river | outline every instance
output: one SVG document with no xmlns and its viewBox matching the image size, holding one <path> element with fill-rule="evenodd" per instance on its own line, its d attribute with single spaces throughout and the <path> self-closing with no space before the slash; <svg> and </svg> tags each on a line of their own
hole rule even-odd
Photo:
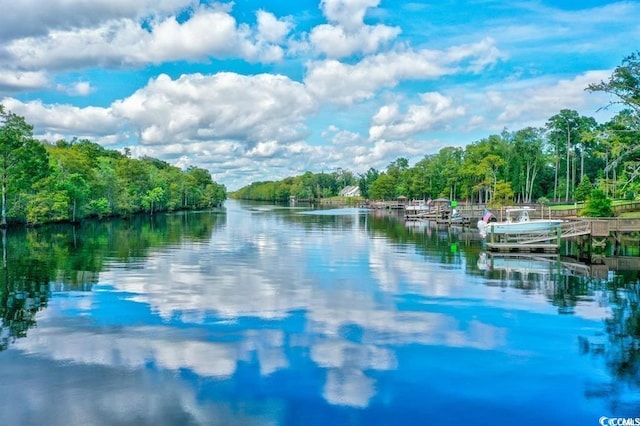
<svg viewBox="0 0 640 426">
<path fill-rule="evenodd" d="M 229 201 L 218 211 L 168 214 L 34 229 L 11 229 L 4 235 L 0 308 L 0 418 L 3 425 L 306 425 L 489 424 L 540 425 L 599 424 L 600 418 L 640 418 L 640 287 L 637 271 L 605 271 L 554 257 L 499 257 L 484 252 L 482 242 L 464 230 L 405 224 L 391 215 L 348 208 L 320 210 Z"/>
</svg>

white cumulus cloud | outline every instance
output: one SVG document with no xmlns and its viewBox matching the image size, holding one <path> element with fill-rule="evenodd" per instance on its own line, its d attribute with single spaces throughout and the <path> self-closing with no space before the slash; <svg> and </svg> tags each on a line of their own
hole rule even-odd
<svg viewBox="0 0 640 426">
<path fill-rule="evenodd" d="M 430 50 L 426 49 L 416 50 L 390 51 L 366 57 L 361 61 L 353 65 L 334 60 L 316 61 L 309 64 L 305 82 L 311 91 L 320 98 L 342 104 L 351 104 L 357 101 L 370 98 L 382 87 L 394 87 L 402 80 L 427 80 L 462 72 L 478 72 L 481 68 L 493 65 L 500 59 L 500 54 L 492 40 L 486 39 L 474 44 L 458 46 L 445 50 Z"/>
<path fill-rule="evenodd" d="M 421 104 L 410 105 L 405 115 L 401 113 L 397 104 L 384 105 L 373 118 L 372 125 L 369 130 L 369 136 L 371 140 L 382 139 L 403 139 L 410 138 L 418 133 L 445 128 L 452 121 L 464 115 L 465 111 L 464 107 L 454 105 L 453 99 L 436 92 L 420 94 Z"/>
<path fill-rule="evenodd" d="M 298 140 L 305 131 L 304 118 L 315 109 L 315 101 L 307 92 L 302 84 L 295 82 L 284 76 L 265 74 L 254 76 L 244 76 L 233 73 L 220 73 L 213 75 L 184 75 L 175 80 L 166 75 L 160 75 L 129 97 L 112 105 L 114 113 L 132 122 L 140 130 L 140 143 L 147 145 L 200 141 L 235 140 L 250 147 L 262 142 L 273 140 L 284 142 Z"/>
<path fill-rule="evenodd" d="M 36 90 L 45 88 L 51 84 L 49 75 L 43 71 L 13 71 L 0 69 L 0 93 L 6 93 L 23 90 Z"/>
<path fill-rule="evenodd" d="M 4 47 L 6 54 L 0 60 L 0 68 L 17 68 L 30 70 L 49 69 L 68 69 L 100 66 L 115 68 L 146 65 L 178 60 L 203 61 L 209 58 L 239 58 L 256 62 L 263 61 L 267 62 L 281 60 L 284 51 L 277 43 L 284 41 L 284 37 L 292 26 L 288 20 L 280 21 L 274 16 L 265 12 L 258 13 L 258 29 L 254 30 L 245 24 L 239 24 L 231 14 L 223 8 L 199 6 L 187 20 L 179 20 L 177 15 L 161 16 L 146 20 L 140 18 L 120 17 L 97 22 L 90 21 L 90 25 L 68 27 L 63 25 L 51 27 L 45 34 L 36 34 L 9 40 Z"/>
<path fill-rule="evenodd" d="M 380 0 L 321 0 L 320 7 L 329 23 L 316 26 L 309 35 L 310 43 L 317 52 L 331 58 L 343 58 L 355 53 L 360 54 L 369 54 L 374 53 L 387 43 L 395 39 L 401 32 L 400 27 L 391 27 L 383 24 L 369 25 L 365 24 L 364 20 L 367 10 L 378 6 Z"/>
</svg>

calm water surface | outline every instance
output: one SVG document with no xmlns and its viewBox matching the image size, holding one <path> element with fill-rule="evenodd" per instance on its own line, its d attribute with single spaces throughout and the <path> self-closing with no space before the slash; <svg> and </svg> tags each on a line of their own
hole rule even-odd
<svg viewBox="0 0 640 426">
<path fill-rule="evenodd" d="M 487 255 L 473 232 L 406 225 L 390 216 L 347 209 L 324 211 L 228 202 L 224 211 L 167 215 L 63 227 L 8 231 L 4 242 L 0 314 L 0 418 L 3 425 L 169 424 L 222 425 L 433 424 L 598 425 L 600 417 L 640 417 L 640 324 L 638 271 L 591 268 L 557 259 L 531 258 L 513 259 Z"/>
</svg>

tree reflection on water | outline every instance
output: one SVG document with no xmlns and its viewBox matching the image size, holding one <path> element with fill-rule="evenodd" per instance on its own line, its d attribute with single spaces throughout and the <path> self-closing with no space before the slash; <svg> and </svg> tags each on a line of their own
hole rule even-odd
<svg viewBox="0 0 640 426">
<path fill-rule="evenodd" d="M 628 390 L 640 391 L 640 284 L 637 280 L 633 282 L 625 282 L 621 277 L 607 283 L 607 291 L 608 303 L 611 310 L 611 316 L 605 320 L 606 335 L 579 337 L 580 352 L 585 355 L 591 355 L 598 358 L 602 357 L 608 369 L 615 379 L 610 383 L 593 383 L 587 392 L 587 396 L 608 398 L 613 411 L 626 405 L 637 406 L 640 400 L 632 401 L 620 401 L 620 395 L 628 394 Z"/>
<path fill-rule="evenodd" d="M 413 244 L 419 252 L 423 246 L 440 253 L 440 260 L 446 263 L 455 263 L 453 257 L 462 256 L 478 262 L 466 262 L 476 267 L 466 273 L 473 274 L 483 274 L 487 279 L 485 285 L 514 288 L 526 294 L 543 294 L 551 305 L 556 306 L 560 315 L 574 315 L 580 306 L 597 305 L 607 307 L 610 314 L 604 321 L 604 331 L 592 336 L 580 336 L 578 342 L 580 353 L 602 361 L 611 374 L 611 379 L 605 383 L 591 383 L 587 385 L 586 397 L 608 399 L 614 413 L 617 408 L 637 408 L 640 404 L 640 396 L 629 402 L 628 395 L 638 395 L 640 391 L 640 272 L 633 270 L 610 271 L 605 265 L 585 265 L 570 258 L 530 256 L 523 256 L 519 259 L 508 258 L 504 263 L 492 260 L 490 255 L 479 250 L 480 245 L 468 243 L 469 234 L 463 230 L 456 230 L 427 225 L 408 227 L 391 215 L 382 215 L 368 220 L 368 228 L 399 244 Z M 621 249 L 620 253 L 628 254 L 626 249 Z M 457 250 L 451 250 L 454 245 Z"/>
<path fill-rule="evenodd" d="M 52 292 L 62 289 L 66 291 L 89 291 L 98 281 L 99 273 L 107 267 L 109 262 L 132 261 L 145 258 L 150 250 L 187 240 L 194 241 L 209 241 L 214 228 L 224 223 L 225 216 L 216 212 L 186 212 L 174 214 L 148 216 L 142 215 L 128 220 L 86 221 L 79 227 L 68 225 L 54 225 L 33 229 L 2 229 L 2 267 L 0 283 L 0 351 L 6 350 L 15 340 L 26 336 L 29 329 L 36 326 L 36 313 L 46 307 Z"/>
<path fill-rule="evenodd" d="M 27 336 L 28 329 L 36 325 L 35 316 L 38 311 L 47 305 L 48 295 L 48 285 L 51 278 L 47 261 L 37 254 L 38 250 L 34 248 L 29 239 L 24 239 L 8 238 L 6 229 L 2 229 L 2 243 L 3 247 L 2 276 L 0 284 L 0 318 L 2 322 L 0 330 L 0 350 L 5 350 L 15 339 Z"/>
<path fill-rule="evenodd" d="M 603 319 L 604 329 L 591 335 L 578 336 L 578 345 L 581 355 L 592 357 L 594 362 L 599 362 L 611 375 L 602 375 L 602 382 L 593 381 L 587 384 L 585 393 L 588 398 L 601 398 L 608 401 L 613 415 L 617 410 L 636 411 L 640 405 L 640 272 L 635 270 L 609 270 L 606 265 L 587 265 L 558 256 L 544 257 L 534 255 L 512 256 L 491 255 L 485 252 L 474 253 L 466 244 L 459 244 L 468 257 L 477 256 L 476 273 L 483 274 L 487 279 L 485 285 L 516 289 L 526 294 L 543 294 L 549 303 L 557 308 L 558 315 L 573 315 L 583 306 L 598 306 L 607 308 L 608 316 Z M 415 234 L 416 244 L 425 244 L 422 240 L 426 236 L 439 239 L 452 244 L 458 242 L 455 234 L 442 234 L 418 229 L 409 234 Z M 447 246 L 440 241 L 434 245 Z M 624 265 L 628 262 L 617 262 Z"/>
</svg>

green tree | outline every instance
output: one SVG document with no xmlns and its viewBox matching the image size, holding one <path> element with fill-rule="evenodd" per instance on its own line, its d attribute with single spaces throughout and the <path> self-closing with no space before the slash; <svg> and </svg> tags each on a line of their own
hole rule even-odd
<svg viewBox="0 0 640 426">
<path fill-rule="evenodd" d="M 370 190 L 374 182 L 376 181 L 380 174 L 375 168 L 369 168 L 369 170 L 364 174 L 360 176 L 358 183 L 361 193 L 361 195 L 367 199 L 371 197 Z"/>
<path fill-rule="evenodd" d="M 299 177 L 299 183 L 300 191 L 298 195 L 299 199 L 314 199 L 318 198 L 317 188 L 318 188 L 317 182 L 317 178 L 312 172 L 308 171 Z"/>
<path fill-rule="evenodd" d="M 71 203 L 69 196 L 63 185 L 57 179 L 55 173 L 44 179 L 39 180 L 34 186 L 35 192 L 29 195 L 25 213 L 27 225 L 40 225 L 48 222 L 61 221 L 69 219 L 69 211 Z"/>
<path fill-rule="evenodd" d="M 461 170 L 464 156 L 464 152 L 461 148 L 453 147 L 444 147 L 437 154 L 427 156 L 416 163 L 411 174 L 411 196 L 425 198 L 429 196 L 434 198 L 442 196 L 452 199 L 456 199 L 460 190 L 464 191 L 461 181 Z"/>
<path fill-rule="evenodd" d="M 87 206 L 87 212 L 92 215 L 94 215 L 101 219 L 110 212 L 108 199 L 104 198 L 94 199 L 89 202 Z"/>
<path fill-rule="evenodd" d="M 492 179 L 493 185 L 493 192 L 495 192 L 497 188 L 498 179 L 500 168 L 506 164 L 504 159 L 498 155 L 492 155 L 489 155 L 481 160 L 480 166 L 483 171 L 484 169 L 487 176 Z"/>
<path fill-rule="evenodd" d="M 408 159 L 401 157 L 392 162 L 388 165 L 386 174 L 393 179 L 394 183 L 395 183 L 394 194 L 391 198 L 402 195 L 405 196 L 409 195 L 408 191 L 410 184 L 410 169 Z"/>
<path fill-rule="evenodd" d="M 161 187 L 155 187 L 148 191 L 142 198 L 142 202 L 145 209 L 149 211 L 152 216 L 154 212 L 154 207 L 162 201 L 165 195 L 165 190 Z"/>
<path fill-rule="evenodd" d="M 386 173 L 382 173 L 371 186 L 370 194 L 373 199 L 388 200 L 394 199 L 396 196 L 395 189 L 396 191 L 396 179 L 388 174 Z"/>
<path fill-rule="evenodd" d="M 637 51 L 624 58 L 621 65 L 615 68 L 608 81 L 602 81 L 599 83 L 590 84 L 587 88 L 588 91 L 595 92 L 604 92 L 613 96 L 617 100 L 611 101 L 610 105 L 622 105 L 633 110 L 636 116 L 640 115 L 640 51 Z"/>
<path fill-rule="evenodd" d="M 42 144 L 32 138 L 32 126 L 26 123 L 24 118 L 6 110 L 4 106 L 0 105 L 0 175 L 1 197 L 0 227 L 7 227 L 7 211 L 11 203 L 10 195 L 14 195 L 17 200 L 21 190 L 27 191 L 33 182 L 48 173 L 48 165 L 47 155 Z"/>
<path fill-rule="evenodd" d="M 202 207 L 210 208 L 213 207 L 220 206 L 226 198 L 226 189 L 224 185 L 219 184 L 215 182 L 213 182 L 205 186 L 203 200 L 204 204 Z M 287 195 L 285 199 L 288 199 L 288 195 Z"/>
<path fill-rule="evenodd" d="M 494 192 L 492 200 L 490 204 L 494 207 L 499 207 L 510 204 L 513 199 L 514 193 L 510 183 L 501 180 L 496 183 Z"/>
<path fill-rule="evenodd" d="M 623 192 L 640 174 L 640 163 L 639 158 L 640 146 L 637 142 L 640 131 L 640 122 L 636 120 L 631 110 L 627 109 L 619 112 L 608 122 L 603 125 L 597 134 L 600 148 L 598 155 L 604 158 L 604 171 L 605 189 L 607 193 L 617 194 L 618 188 Z"/>
<path fill-rule="evenodd" d="M 96 186 L 96 181 L 95 162 L 88 156 L 92 151 L 79 149 L 75 149 L 76 142 L 69 143 L 62 140 L 53 145 L 46 146 L 50 161 L 50 165 L 53 173 L 57 188 L 66 191 L 70 202 L 70 211 L 65 219 L 69 219 L 73 222 L 82 217 L 86 203 L 89 199 L 92 186 Z M 88 146 L 88 142 L 84 142 L 82 146 Z"/>
<path fill-rule="evenodd" d="M 119 189 L 118 181 L 115 168 L 117 160 L 109 157 L 99 157 L 97 160 L 97 164 L 95 172 L 96 180 L 92 189 L 89 204 L 93 200 L 105 199 L 107 202 L 107 210 L 100 209 L 103 215 L 110 214 L 115 212 Z"/>
<path fill-rule="evenodd" d="M 460 185 L 460 168 L 463 161 L 463 151 L 461 148 L 451 147 L 445 147 L 440 150 L 436 157 L 436 162 L 435 166 L 441 180 L 442 188 L 436 195 L 448 197 L 452 200 L 457 198 Z"/>
<path fill-rule="evenodd" d="M 148 191 L 152 189 L 150 176 L 148 167 L 140 161 L 126 157 L 116 161 L 116 165 L 115 169 L 118 186 L 118 192 L 116 198 L 116 205 L 118 213 L 128 216 L 143 209 L 142 202 L 142 198 Z"/>
<path fill-rule="evenodd" d="M 514 133 L 513 138 L 513 150 L 516 154 L 512 166 L 513 173 L 511 181 L 515 183 L 514 187 L 520 196 L 519 198 L 526 203 L 531 203 L 534 198 L 534 193 L 536 186 L 536 182 L 540 172 L 544 166 L 546 158 L 543 151 L 543 143 L 542 130 L 532 127 L 528 127 Z"/>
<path fill-rule="evenodd" d="M 477 193 L 479 202 L 489 202 L 498 180 L 503 179 L 504 167 L 507 163 L 505 159 L 507 146 L 502 136 L 498 135 L 492 135 L 487 138 L 471 144 L 466 147 L 463 161 L 459 173 L 462 178 L 462 192 L 468 196 L 472 196 Z"/>
<path fill-rule="evenodd" d="M 191 194 L 191 198 L 194 202 L 194 208 L 205 208 L 215 206 L 221 204 L 226 198 L 226 188 L 222 185 L 218 184 L 214 182 L 209 171 L 198 167 L 191 166 L 187 169 L 186 174 L 188 181 L 187 187 Z M 275 185 L 272 185 L 271 192 L 275 195 Z M 274 199 L 272 194 L 270 199 Z"/>
<path fill-rule="evenodd" d="M 548 134 L 549 140 L 554 147 L 555 166 L 554 189 L 554 199 L 558 199 L 559 175 L 561 168 L 561 156 L 564 160 L 563 171 L 566 176 L 565 189 L 565 202 L 568 202 L 572 195 L 577 179 L 577 164 L 578 154 L 580 157 L 580 175 L 584 177 L 584 156 L 588 147 L 583 139 L 585 134 L 594 130 L 596 126 L 594 118 L 581 116 L 574 110 L 562 109 L 560 113 L 553 116 L 547 121 Z"/>
<path fill-rule="evenodd" d="M 341 190 L 347 186 L 353 185 L 357 184 L 357 179 L 351 171 L 342 168 L 338 168 L 335 172 L 331 173 L 333 180 L 335 183 L 335 189 L 333 195 L 337 195 Z"/>
<path fill-rule="evenodd" d="M 409 161 L 405 158 L 401 157 L 391 162 L 387 167 L 387 174 L 392 176 L 396 178 L 400 177 L 401 174 L 409 168 Z"/>
<path fill-rule="evenodd" d="M 635 178 L 640 175 L 640 162 L 633 161 L 629 164 L 629 159 L 636 160 L 640 151 L 640 144 L 636 143 L 640 133 L 640 50 L 629 55 L 623 59 L 621 65 L 617 66 L 607 81 L 591 84 L 586 89 L 591 92 L 602 92 L 612 95 L 613 99 L 605 108 L 612 106 L 622 106 L 623 110 L 616 115 L 607 129 L 605 138 L 610 149 L 606 154 L 605 180 L 609 178 L 609 171 L 613 174 L 614 182 L 619 172 L 623 166 L 629 169 L 624 175 L 628 179 L 622 183 L 623 188 L 630 185 Z"/>
<path fill-rule="evenodd" d="M 73 173 L 64 180 L 59 183 L 66 191 L 71 201 L 71 211 L 72 209 L 71 218 L 72 222 L 76 222 L 78 214 L 78 205 L 83 207 L 89 194 L 90 188 L 85 178 L 78 173 Z"/>
<path fill-rule="evenodd" d="M 600 188 L 597 188 L 592 190 L 586 203 L 585 208 L 581 210 L 580 215 L 587 217 L 613 217 L 612 202 Z"/>
<path fill-rule="evenodd" d="M 593 189 L 593 186 L 589 177 L 589 176 L 585 175 L 578 186 L 576 188 L 575 193 L 575 197 L 574 197 L 576 201 L 584 201 L 588 198 L 590 194 Z"/>
</svg>

